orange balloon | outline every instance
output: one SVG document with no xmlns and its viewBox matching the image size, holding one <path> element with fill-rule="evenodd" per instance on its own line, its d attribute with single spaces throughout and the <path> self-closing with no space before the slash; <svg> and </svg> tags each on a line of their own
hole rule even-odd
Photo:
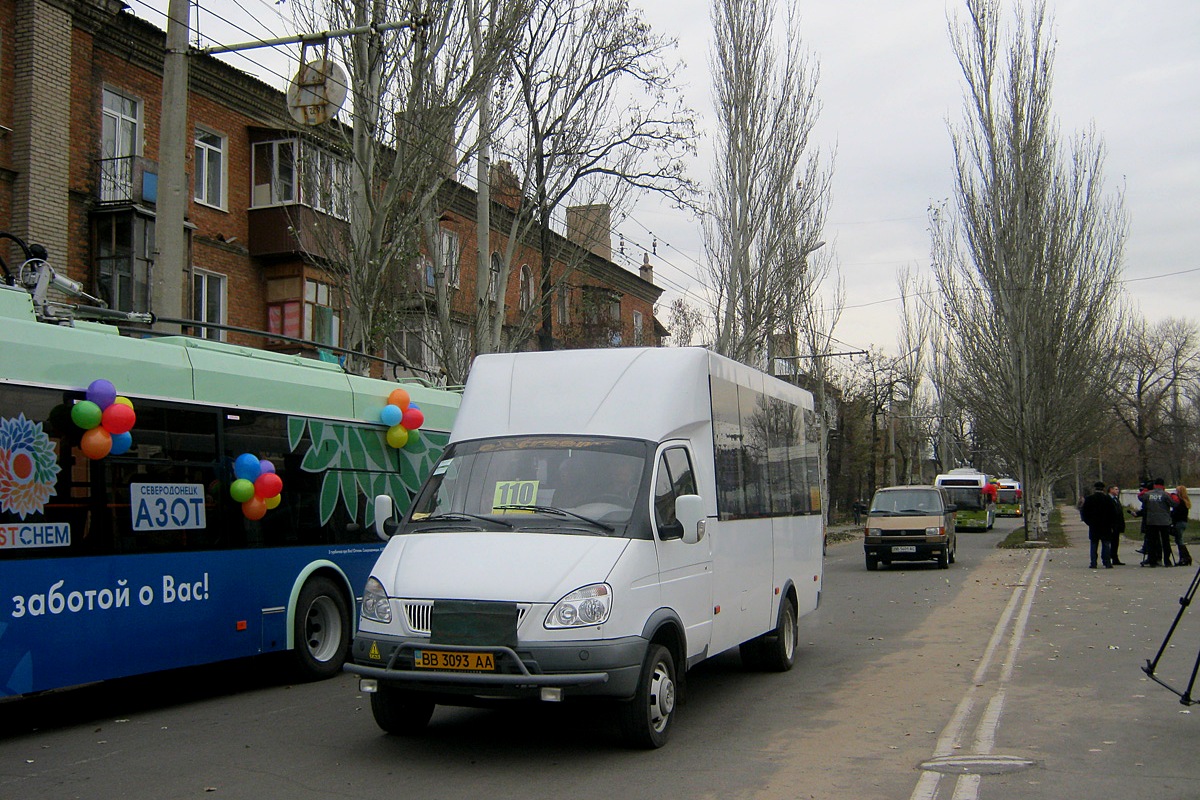
<svg viewBox="0 0 1200 800">
<path fill-rule="evenodd" d="M 410 397 L 408 392 L 402 388 L 396 388 L 389 394 L 388 403 L 399 407 L 406 410 L 410 402 Z"/>
<path fill-rule="evenodd" d="M 249 519 L 254 520 L 258 520 L 262 519 L 268 509 L 266 503 L 262 498 L 254 497 L 242 504 L 243 513 Z"/>
<path fill-rule="evenodd" d="M 112 438 L 110 433 L 102 427 L 98 426 L 85 432 L 82 437 L 81 448 L 85 456 L 94 460 L 103 458 L 108 455 L 112 447 Z"/>
</svg>

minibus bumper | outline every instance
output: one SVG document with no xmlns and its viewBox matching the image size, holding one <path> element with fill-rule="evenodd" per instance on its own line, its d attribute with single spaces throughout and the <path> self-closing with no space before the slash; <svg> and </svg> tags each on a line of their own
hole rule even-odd
<svg viewBox="0 0 1200 800">
<path fill-rule="evenodd" d="M 432 644 L 427 640 L 413 640 L 377 635 L 359 635 L 353 641 L 352 660 L 343 667 L 346 671 L 360 676 L 360 686 L 371 687 L 364 680 L 375 681 L 377 685 L 446 696 L 463 695 L 482 697 L 561 699 L 565 696 L 631 698 L 635 694 L 648 641 L 640 637 L 628 637 L 616 640 L 520 644 L 516 647 Z M 490 671 L 466 671 L 420 668 L 415 665 L 417 652 L 430 650 L 471 655 L 490 655 L 496 668 Z"/>
</svg>

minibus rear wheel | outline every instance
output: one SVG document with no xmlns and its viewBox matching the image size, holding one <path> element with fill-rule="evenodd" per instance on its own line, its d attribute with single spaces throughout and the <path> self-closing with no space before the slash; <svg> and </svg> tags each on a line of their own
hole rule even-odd
<svg viewBox="0 0 1200 800">
<path fill-rule="evenodd" d="M 674 660 L 669 650 L 661 645 L 651 644 L 647 650 L 634 699 L 619 704 L 618 715 L 623 738 L 632 746 L 643 749 L 656 749 L 666 744 L 673 721 L 677 687 Z"/>
</svg>

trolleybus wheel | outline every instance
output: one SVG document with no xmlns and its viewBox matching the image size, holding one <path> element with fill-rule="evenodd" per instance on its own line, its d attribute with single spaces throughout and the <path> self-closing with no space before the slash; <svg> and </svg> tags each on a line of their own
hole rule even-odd
<svg viewBox="0 0 1200 800">
<path fill-rule="evenodd" d="M 297 664 L 302 675 L 310 679 L 327 679 L 341 672 L 349 647 L 351 632 L 351 623 L 345 598 L 332 581 L 323 577 L 315 577 L 306 582 L 299 595 L 294 618 L 294 639 Z"/>
</svg>

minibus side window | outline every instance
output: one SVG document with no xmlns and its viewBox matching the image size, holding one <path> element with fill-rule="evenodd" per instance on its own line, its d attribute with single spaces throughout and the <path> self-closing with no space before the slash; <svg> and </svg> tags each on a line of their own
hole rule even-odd
<svg viewBox="0 0 1200 800">
<path fill-rule="evenodd" d="M 675 517 L 675 500 L 679 495 L 696 494 L 695 480 L 687 450 L 682 447 L 673 447 L 666 450 L 661 454 L 656 477 L 654 504 L 656 525 L 661 539 L 681 538 L 683 532 Z"/>
</svg>

